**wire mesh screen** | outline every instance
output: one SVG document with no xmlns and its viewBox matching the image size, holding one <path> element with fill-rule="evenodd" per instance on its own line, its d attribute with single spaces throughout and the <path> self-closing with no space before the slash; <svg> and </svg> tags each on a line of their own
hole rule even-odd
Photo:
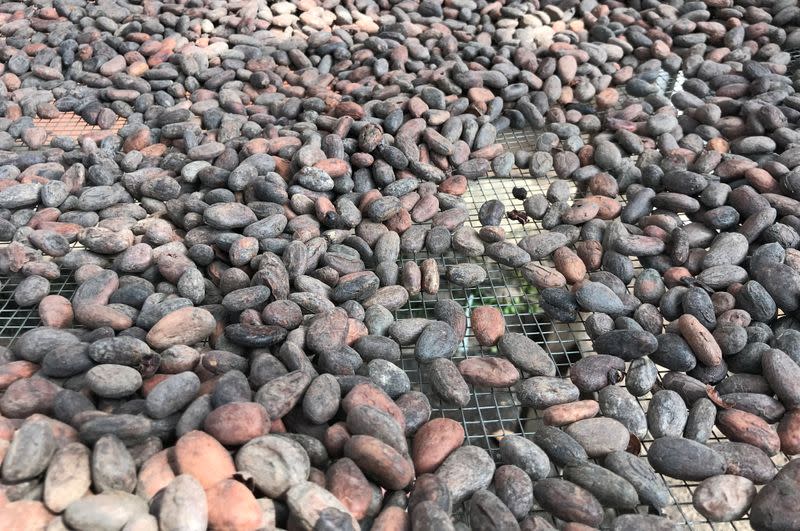
<svg viewBox="0 0 800 531">
<path fill-rule="evenodd" d="M 787 67 L 787 75 L 792 76 L 800 67 L 800 49 L 792 49 L 786 50 L 790 55 L 790 61 Z"/>
<path fill-rule="evenodd" d="M 14 300 L 14 292 L 19 284 L 23 277 L 16 276 L 0 278 L 0 346 L 8 346 L 19 336 L 25 332 L 39 326 L 41 322 L 36 308 L 19 307 Z M 57 279 L 50 282 L 50 294 L 64 296 L 70 300 L 77 287 L 73 274 L 69 273 Z"/>
<path fill-rule="evenodd" d="M 125 124 L 126 120 L 124 117 L 118 116 L 114 124 L 108 129 L 103 129 L 96 125 L 92 125 L 87 122 L 80 116 L 70 111 L 60 113 L 56 118 L 35 118 L 33 122 L 34 127 L 43 128 L 47 133 L 46 144 L 50 143 L 54 137 L 60 136 L 69 137 L 77 140 L 83 136 L 90 135 L 98 139 L 104 135 L 116 134 Z M 23 145 L 21 140 L 17 140 L 17 149 Z"/>
</svg>

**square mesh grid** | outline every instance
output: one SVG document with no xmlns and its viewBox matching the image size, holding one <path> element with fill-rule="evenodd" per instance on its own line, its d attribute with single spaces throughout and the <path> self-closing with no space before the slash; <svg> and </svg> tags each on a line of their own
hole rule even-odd
<svg viewBox="0 0 800 531">
<path fill-rule="evenodd" d="M 800 69 L 800 49 L 792 49 L 786 50 L 790 56 L 790 61 L 787 67 L 787 75 L 792 76 Z"/>
<path fill-rule="evenodd" d="M 41 324 L 36 308 L 21 307 L 17 305 L 14 299 L 14 292 L 23 277 L 16 276 L 0 278 L 0 346 L 9 346 L 17 337 Z M 71 272 L 50 282 L 50 295 L 62 295 L 70 300 L 77 287 L 76 283 Z"/>
<path fill-rule="evenodd" d="M 87 135 L 92 135 L 96 136 L 104 134 L 113 134 L 117 132 L 125 125 L 126 121 L 124 117 L 118 116 L 115 123 L 108 129 L 103 129 L 96 125 L 92 125 L 87 122 L 80 116 L 70 111 L 60 113 L 56 118 L 49 119 L 43 118 L 34 118 L 34 127 L 43 128 L 47 131 L 47 136 L 45 144 L 49 144 L 55 136 L 63 136 L 72 138 L 76 140 Z M 20 139 L 16 144 L 17 148 L 23 148 L 25 147 Z"/>
</svg>

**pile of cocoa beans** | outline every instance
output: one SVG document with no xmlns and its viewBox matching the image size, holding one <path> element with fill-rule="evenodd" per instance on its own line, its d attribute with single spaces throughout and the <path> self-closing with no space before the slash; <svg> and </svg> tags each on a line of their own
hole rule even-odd
<svg viewBox="0 0 800 531">
<path fill-rule="evenodd" d="M 800 465 L 772 463 L 800 451 L 800 98 L 790 50 L 800 47 L 800 8 L 795 0 L 495 0 L 25 0 L 0 2 L 0 242 L 0 275 L 19 283 L 5 306 L 38 315 L 41 324 L 0 349 L 0 529 L 60 531 L 343 530 L 684 530 L 665 477 L 690 482 L 698 518 L 717 523 L 748 518 L 755 531 L 800 530 Z M 584 321 L 594 349 L 562 374 L 544 344 L 507 328 L 497 307 L 466 308 L 445 294 L 488 284 L 485 258 L 518 271 L 538 290 L 541 320 Z M 442 416 L 439 406 L 475 408 L 475 389 L 509 389 L 544 422 L 533 434 L 502 433 L 495 449 L 470 445 L 462 423 Z M 492 198 L 474 213 L 468 188 L 478 180 L 520 177 L 532 184 L 514 189 L 514 205 Z M 537 139 L 528 149 L 506 152 L 501 134 L 517 129 L 531 130 Z M 47 123 L 74 115 L 87 124 L 86 134 L 58 134 Z M 412 355 L 432 388 L 428 397 L 400 366 Z M 429 318 L 395 318 L 411 299 L 429 305 Z M 67 276 L 78 284 L 70 299 L 58 293 Z M 480 344 L 482 355 L 464 357 L 464 341 Z M 522 224 L 525 237 L 511 238 L 508 221 Z M 532 193 L 543 179 L 553 180 L 544 194 Z"/>
</svg>

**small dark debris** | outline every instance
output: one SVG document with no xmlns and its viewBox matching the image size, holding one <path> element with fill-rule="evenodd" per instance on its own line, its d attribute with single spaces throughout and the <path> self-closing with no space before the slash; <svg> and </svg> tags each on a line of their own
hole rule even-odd
<svg viewBox="0 0 800 531">
<path fill-rule="evenodd" d="M 523 225 L 530 221 L 527 214 L 523 211 L 515 209 L 507 213 L 507 218 L 513 221 L 517 221 Z"/>
</svg>

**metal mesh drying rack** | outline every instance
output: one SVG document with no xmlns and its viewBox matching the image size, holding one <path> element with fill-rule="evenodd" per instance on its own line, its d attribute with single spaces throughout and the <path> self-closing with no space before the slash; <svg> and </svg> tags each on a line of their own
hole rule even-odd
<svg viewBox="0 0 800 531">
<path fill-rule="evenodd" d="M 455 286 L 443 279 L 438 295 L 419 294 L 394 313 L 397 319 L 416 317 L 434 318 L 434 307 L 438 299 L 453 298 L 469 313 L 473 308 L 485 305 L 496 306 L 504 313 L 507 331 L 525 334 L 542 346 L 555 361 L 559 376 L 566 377 L 571 366 L 584 356 L 592 354 L 592 344 L 585 331 L 584 319 L 589 314 L 581 314 L 575 323 L 556 323 L 538 310 L 538 296 L 518 271 L 500 265 L 487 257 L 468 258 L 450 253 L 435 257 L 442 272 L 449 265 L 470 261 L 481 264 L 488 273 L 486 281 L 478 288 L 468 289 Z M 466 443 L 487 449 L 498 460 L 498 442 L 504 434 L 532 435 L 541 423 L 541 412 L 520 405 L 512 389 L 488 389 L 472 388 L 470 403 L 461 409 L 440 401 L 431 388 L 426 370 L 417 363 L 411 347 L 403 347 L 400 364 L 411 380 L 413 389 L 424 392 L 429 398 L 434 411 L 433 415 L 451 418 L 461 423 L 465 429 Z M 531 194 L 545 193 L 555 176 L 551 174 L 542 179 L 533 179 L 515 166 L 509 178 L 500 178 L 491 174 L 486 178 L 472 183 L 464 198 L 470 213 L 468 223 L 477 230 L 481 227 L 477 214 L 481 204 L 490 199 L 499 199 L 509 208 L 522 208 L 522 202 L 512 196 L 514 186 L 523 186 Z M 747 517 L 731 523 L 712 523 L 695 510 L 692 504 L 692 494 L 698 483 L 665 478 L 673 503 L 662 513 L 674 522 L 693 530 L 751 530 Z M 9 345 L 20 335 L 40 324 L 36 308 L 20 308 L 14 303 L 13 293 L 21 277 L 0 277 L 0 345 Z M 36 124 L 48 129 L 48 138 L 58 135 L 78 137 L 84 134 L 100 132 L 99 128 L 86 124 L 73 114 L 58 120 L 40 121 Z M 528 129 L 506 131 L 497 139 L 511 152 L 521 149 L 532 151 L 540 132 Z M 467 334 L 454 359 L 496 354 L 496 348 L 480 347 L 468 322 Z M 538 221 L 532 221 L 524 225 L 504 219 L 502 223 L 508 240 L 516 242 L 525 235 L 543 230 Z M 77 286 L 71 272 L 51 283 L 51 292 L 70 298 Z M 681 77 L 664 74 L 657 81 L 668 96 L 681 81 Z M 429 256 L 423 252 L 401 258 L 401 262 L 412 260 L 419 262 Z M 778 468 L 788 461 L 782 453 L 772 459 Z M 641 443 L 644 456 L 652 441 L 649 435 Z M 711 441 L 727 440 L 716 428 Z M 646 410 L 650 396 L 638 399 L 641 407 Z M 116 132 L 125 122 L 120 119 L 112 129 Z M 535 513 L 545 515 L 536 505 Z M 647 509 L 641 505 L 637 510 L 643 513 Z M 577 193 L 572 184 L 573 196 Z"/>
</svg>

